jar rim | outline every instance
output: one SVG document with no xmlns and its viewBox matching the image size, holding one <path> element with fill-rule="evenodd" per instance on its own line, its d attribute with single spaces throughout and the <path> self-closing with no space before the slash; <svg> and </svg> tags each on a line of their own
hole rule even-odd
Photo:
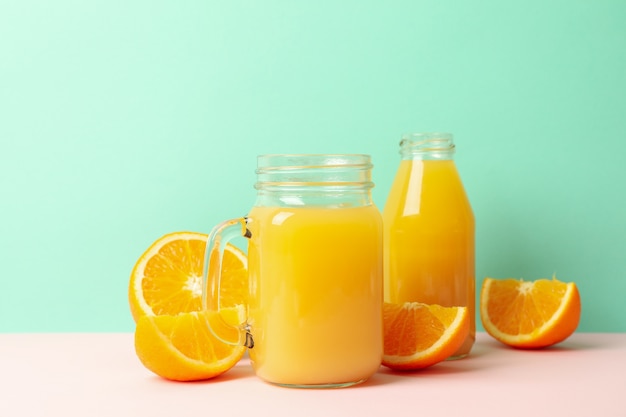
<svg viewBox="0 0 626 417">
<path fill-rule="evenodd" d="M 367 154 L 351 153 L 352 154 L 331 153 L 327 154 L 319 153 L 314 154 L 296 153 L 291 154 L 287 153 L 283 154 L 263 154 L 257 156 L 257 163 L 258 169 L 265 170 L 276 170 L 312 168 L 340 169 L 345 168 L 354 168 L 371 169 L 373 166 L 371 160 L 371 156 Z"/>
<path fill-rule="evenodd" d="M 360 160 L 366 163 L 371 161 L 371 155 L 358 153 L 310 153 L 312 154 L 304 153 L 277 153 L 275 154 L 261 154 L 257 156 L 257 160 L 261 161 L 264 160 L 297 160 L 301 159 L 304 160 L 324 160 L 328 159 L 333 161 L 340 160 Z"/>
<path fill-rule="evenodd" d="M 353 157 L 363 157 L 368 159 L 372 157 L 368 154 L 358 153 L 268 153 L 266 154 L 262 154 L 258 155 L 259 158 L 270 157 L 317 157 L 330 156 Z"/>
</svg>

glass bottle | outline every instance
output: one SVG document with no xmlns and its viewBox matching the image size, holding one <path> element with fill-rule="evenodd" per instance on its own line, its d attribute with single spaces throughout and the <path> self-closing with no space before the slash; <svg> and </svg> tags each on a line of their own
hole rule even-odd
<svg viewBox="0 0 626 417">
<path fill-rule="evenodd" d="M 464 344 L 451 358 L 460 358 L 469 354 L 475 340 L 475 227 L 474 216 L 453 158 L 455 147 L 452 134 L 447 133 L 412 133 L 403 136 L 400 145 L 401 160 L 383 211 L 384 237 L 384 292 L 386 301 L 398 303 L 414 301 L 445 306 L 467 306 L 470 317 L 470 333 Z"/>
</svg>

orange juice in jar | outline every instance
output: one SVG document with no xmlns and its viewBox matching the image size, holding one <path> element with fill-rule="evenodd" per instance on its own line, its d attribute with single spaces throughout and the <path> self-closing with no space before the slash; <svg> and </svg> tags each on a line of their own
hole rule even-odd
<svg viewBox="0 0 626 417">
<path fill-rule="evenodd" d="M 249 306 L 249 326 L 254 338 L 254 348 L 249 351 L 257 375 L 263 379 L 289 385 L 308 385 L 341 384 L 364 380 L 376 371 L 380 364 L 381 350 L 382 256 L 382 221 L 375 220 L 381 215 L 373 205 L 361 207 L 330 208 L 322 207 L 254 207 L 248 217 L 248 226 L 252 236 L 248 248 L 251 294 Z"/>
<path fill-rule="evenodd" d="M 460 358 L 469 354 L 475 340 L 475 226 L 473 213 L 453 158 L 455 148 L 452 135 L 447 133 L 417 133 L 403 136 L 400 146 L 401 161 L 383 211 L 384 233 L 384 272 L 385 300 L 397 303 L 415 301 L 446 306 L 467 306 L 471 322 L 470 333 L 464 344 L 451 358 Z"/>
<path fill-rule="evenodd" d="M 217 226 L 210 235 L 207 247 L 209 263 L 205 287 L 205 307 L 219 312 L 219 278 L 221 249 L 227 240 L 243 235 L 248 239 L 249 298 L 246 307 L 247 320 L 238 327 L 236 340 L 229 339 L 229 331 L 216 335 L 226 342 L 246 343 L 256 375 L 268 382 L 289 387 L 341 387 L 357 384 L 367 379 L 377 371 L 381 363 L 383 346 L 382 333 L 383 272 L 382 257 L 382 218 L 371 198 L 371 163 L 368 155 L 263 155 L 258 158 L 256 202 L 244 220 L 234 219 Z M 227 325 L 211 327 L 215 334 Z"/>
</svg>

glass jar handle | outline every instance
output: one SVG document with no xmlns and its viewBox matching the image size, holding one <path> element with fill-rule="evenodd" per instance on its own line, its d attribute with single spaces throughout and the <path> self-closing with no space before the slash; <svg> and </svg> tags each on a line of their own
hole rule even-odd
<svg viewBox="0 0 626 417">
<path fill-rule="evenodd" d="M 208 237 L 204 260 L 202 294 L 202 309 L 210 314 L 205 315 L 207 319 L 207 326 L 214 336 L 223 342 L 232 345 L 243 345 L 250 348 L 255 345 L 247 323 L 247 313 L 245 320 L 237 325 L 230 324 L 221 314 L 222 308 L 220 300 L 220 291 L 224 250 L 228 242 L 236 237 L 250 237 L 250 233 L 247 227 L 247 220 L 245 217 L 225 221 L 214 227 Z M 243 310 L 247 312 L 247 304 Z"/>
</svg>

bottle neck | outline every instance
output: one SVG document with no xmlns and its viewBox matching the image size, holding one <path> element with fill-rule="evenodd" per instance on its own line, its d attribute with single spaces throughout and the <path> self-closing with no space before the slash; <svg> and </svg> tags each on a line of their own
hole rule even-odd
<svg viewBox="0 0 626 417">
<path fill-rule="evenodd" d="M 299 154 L 297 155 L 262 155 L 258 157 L 257 180 L 255 187 L 258 191 L 255 206 L 301 207 L 305 206 L 330 207 L 352 207 L 372 205 L 371 190 L 374 185 L 371 179 L 372 165 L 370 156 L 355 154 L 319 154 L 315 155 Z"/>
<path fill-rule="evenodd" d="M 400 152 L 402 160 L 410 160 L 414 159 L 425 160 L 452 160 L 455 152 L 455 146 L 453 140 L 453 135 L 449 133 L 428 132 L 426 133 L 412 133 L 403 135 L 400 144 Z"/>
</svg>

